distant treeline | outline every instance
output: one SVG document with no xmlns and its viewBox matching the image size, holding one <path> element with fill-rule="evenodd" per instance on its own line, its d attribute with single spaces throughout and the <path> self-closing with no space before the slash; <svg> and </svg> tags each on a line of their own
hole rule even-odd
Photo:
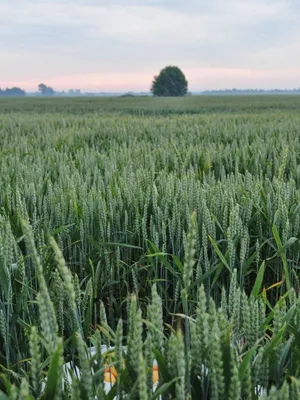
<svg viewBox="0 0 300 400">
<path fill-rule="evenodd" d="M 24 97 L 26 94 L 27 93 L 23 90 L 17 87 L 12 87 L 14 88 L 7 88 L 4 90 L 0 89 L 0 97 Z"/>
<path fill-rule="evenodd" d="M 198 93 L 201 94 L 227 94 L 225 95 L 232 94 L 291 94 L 295 93 L 296 94 L 300 94 L 300 86 L 299 88 L 291 89 L 236 89 L 212 90 L 208 90 L 200 92 Z"/>
<path fill-rule="evenodd" d="M 57 97 L 82 96 L 96 97 L 115 96 L 129 97 L 138 96 L 149 96 L 152 94 L 149 92 L 133 92 L 121 93 L 123 92 L 115 93 L 100 92 L 90 93 L 84 93 L 77 89 L 70 89 L 67 91 L 56 91 L 51 87 L 44 84 L 40 84 L 37 92 L 26 92 L 20 88 L 16 87 L 3 89 L 0 88 L 0 97 L 21 97 L 28 96 L 32 97 L 39 96 L 53 96 Z M 187 93 L 190 95 L 253 95 L 267 94 L 271 95 L 280 94 L 300 94 L 300 87 L 293 89 L 238 89 L 210 90 L 191 92 Z"/>
</svg>

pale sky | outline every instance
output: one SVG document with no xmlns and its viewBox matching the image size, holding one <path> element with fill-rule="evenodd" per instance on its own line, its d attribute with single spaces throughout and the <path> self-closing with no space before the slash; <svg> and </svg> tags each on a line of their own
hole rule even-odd
<svg viewBox="0 0 300 400">
<path fill-rule="evenodd" d="M 300 0 L 89 0 L 0 0 L 0 88 L 16 85 L 28 90 L 36 90 L 38 84 L 42 82 L 58 90 L 71 88 L 92 91 L 149 91 L 152 79 L 165 65 L 177 65 L 182 69 L 188 79 L 190 91 L 229 88 L 292 88 L 300 86 Z"/>
</svg>

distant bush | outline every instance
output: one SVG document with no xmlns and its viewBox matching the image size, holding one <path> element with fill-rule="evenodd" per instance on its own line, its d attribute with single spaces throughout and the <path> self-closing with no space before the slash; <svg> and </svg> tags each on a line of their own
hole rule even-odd
<svg viewBox="0 0 300 400">
<path fill-rule="evenodd" d="M 123 94 L 119 97 L 134 97 L 136 96 L 132 93 L 126 93 L 124 94 Z"/>
</svg>

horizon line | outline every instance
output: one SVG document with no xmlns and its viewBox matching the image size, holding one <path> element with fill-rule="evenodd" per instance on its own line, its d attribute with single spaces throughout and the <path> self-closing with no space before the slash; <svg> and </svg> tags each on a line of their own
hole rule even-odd
<svg viewBox="0 0 300 400">
<path fill-rule="evenodd" d="M 249 87 L 239 88 L 235 87 L 203 89 L 198 89 L 188 90 L 188 93 L 196 93 L 211 92 L 218 91 L 216 92 L 233 91 L 300 91 L 300 86 L 291 88 L 284 87 L 286 88 L 274 87 L 265 88 L 259 87 Z M 76 94 L 76 90 L 77 91 L 82 94 L 87 93 L 125 93 L 123 94 L 130 93 L 151 93 L 151 90 L 114 90 L 116 91 L 111 90 L 91 89 L 86 90 L 86 89 L 77 88 L 59 89 L 54 89 L 53 87 L 54 93 L 65 93 Z M 39 93 L 38 89 L 22 89 L 22 87 L 15 85 L 17 86 L 11 86 L 1 87 L 0 85 L 0 90 L 4 91 L 8 89 L 16 88 L 20 89 L 28 94 L 33 93 Z"/>
</svg>

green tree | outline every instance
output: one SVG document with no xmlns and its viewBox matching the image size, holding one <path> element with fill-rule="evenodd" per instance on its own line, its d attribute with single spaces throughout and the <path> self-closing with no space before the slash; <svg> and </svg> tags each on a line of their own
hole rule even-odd
<svg viewBox="0 0 300 400">
<path fill-rule="evenodd" d="M 42 83 L 38 85 L 38 88 L 42 96 L 53 96 L 54 94 L 54 90 L 50 86 L 46 86 L 46 85 Z"/>
<path fill-rule="evenodd" d="M 182 71 L 178 67 L 174 66 L 168 66 L 161 70 L 159 75 L 154 77 L 152 84 L 151 91 L 154 96 L 183 96 L 187 94 L 188 88 L 188 83 Z"/>
<path fill-rule="evenodd" d="M 5 90 L 1 90 L 1 87 L 0 90 L 0 95 L 1 97 L 5 96 L 12 97 L 22 97 L 26 95 L 25 91 L 17 87 L 12 87 L 14 88 L 6 88 Z"/>
</svg>

